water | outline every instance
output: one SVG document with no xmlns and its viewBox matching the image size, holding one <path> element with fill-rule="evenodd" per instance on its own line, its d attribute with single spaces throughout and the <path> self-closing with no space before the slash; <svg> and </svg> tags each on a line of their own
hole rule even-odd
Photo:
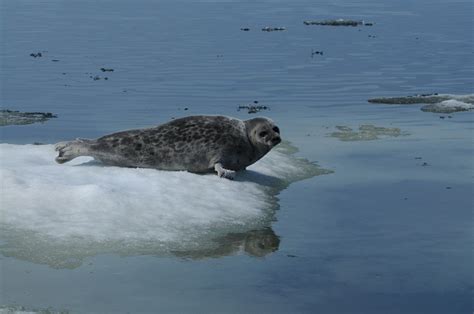
<svg viewBox="0 0 474 314">
<path fill-rule="evenodd" d="M 380 313 L 472 313 L 473 282 L 472 277 L 473 113 L 435 114 L 419 111 L 420 106 L 369 105 L 367 98 L 428 93 L 472 94 L 474 83 L 472 2 L 468 1 L 270 1 L 80 1 L 0 1 L 0 6 L 1 47 L 0 106 L 13 110 L 54 112 L 59 117 L 42 124 L 0 127 L 1 142 L 10 144 L 49 143 L 80 137 L 91 138 L 119 130 L 153 125 L 188 114 L 223 114 L 245 119 L 254 117 L 236 107 L 256 101 L 271 108 L 261 113 L 277 121 L 284 138 L 300 149 L 296 154 L 335 172 L 290 184 L 277 195 L 269 220 L 256 232 L 248 225 L 212 241 L 218 244 L 208 248 L 199 240 L 193 252 L 153 250 L 146 246 L 119 251 L 104 247 L 78 256 L 76 247 L 69 249 L 51 245 L 38 250 L 33 234 L 29 246 L 4 235 L 1 240 L 0 306 L 12 308 L 67 310 L 73 312 L 131 312 Z M 346 142 L 329 136 L 341 125 L 357 130 L 363 124 L 400 129 L 405 135 L 369 141 Z M 303 25 L 303 21 L 330 18 L 362 19 L 376 24 L 371 27 L 328 27 Z M 270 242 L 271 251 L 254 255 L 244 245 L 262 237 Z M 287 31 L 266 33 L 259 30 L 264 26 L 286 27 Z M 113 68 L 115 72 L 100 72 L 101 67 Z M 311 55 L 312 50 L 324 51 L 324 55 Z M 41 59 L 28 56 L 42 51 Z M 250 32 L 240 31 L 240 27 L 250 27 Z"/>
</svg>

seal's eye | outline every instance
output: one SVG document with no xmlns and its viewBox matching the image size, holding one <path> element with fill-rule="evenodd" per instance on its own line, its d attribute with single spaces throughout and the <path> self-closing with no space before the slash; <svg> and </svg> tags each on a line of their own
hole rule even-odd
<svg viewBox="0 0 474 314">
<path fill-rule="evenodd" d="M 263 131 L 259 133 L 260 138 L 261 137 L 265 137 L 268 133 L 265 131 Z"/>
<path fill-rule="evenodd" d="M 274 126 L 272 130 L 277 133 L 281 133 L 280 132 L 279 128 L 275 126 L 275 128 Z"/>
</svg>

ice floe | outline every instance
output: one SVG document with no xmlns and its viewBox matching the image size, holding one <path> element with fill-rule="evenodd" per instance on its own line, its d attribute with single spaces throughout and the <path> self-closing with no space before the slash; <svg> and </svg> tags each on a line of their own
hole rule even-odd
<svg viewBox="0 0 474 314">
<path fill-rule="evenodd" d="M 474 94 L 461 95 L 447 94 L 424 94 L 411 96 L 391 97 L 385 97 L 369 99 L 368 101 L 372 103 L 391 104 L 401 104 L 405 105 L 414 104 L 428 104 L 420 108 L 422 111 L 438 113 L 450 113 L 462 111 L 468 111 L 474 109 Z"/>
<path fill-rule="evenodd" d="M 52 118 L 57 118 L 57 116 L 51 113 L 47 112 L 23 112 L 11 110 L 4 109 L 0 111 L 0 126 L 17 125 L 23 125 L 37 123 L 42 123 Z"/>
<path fill-rule="evenodd" d="M 466 111 L 473 110 L 474 108 L 474 104 L 472 103 L 468 103 L 458 100 L 454 99 L 450 99 L 438 103 L 430 104 L 426 105 L 421 108 L 422 111 L 438 113 L 450 113 L 462 111 Z"/>
<path fill-rule="evenodd" d="M 399 128 L 388 128 L 366 124 L 359 126 L 359 130 L 354 130 L 347 126 L 336 126 L 337 131 L 328 134 L 329 137 L 333 137 L 338 139 L 342 141 L 365 141 L 376 140 L 381 138 L 394 137 L 410 135 L 406 132 L 402 132 Z"/>
<path fill-rule="evenodd" d="M 0 249 L 3 254 L 50 265 L 54 267 L 74 267 L 80 264 L 84 257 L 106 252 L 125 254 L 169 254 L 192 257 L 217 256 L 243 251 L 251 255 L 262 256 L 278 247 L 278 238 L 269 227 L 275 218 L 275 210 L 278 206 L 276 194 L 292 182 L 331 172 L 310 162 L 294 156 L 295 149 L 286 144 L 280 145 L 261 160 L 238 175 L 234 181 L 222 179 L 215 175 L 201 175 L 184 172 L 177 172 L 104 166 L 88 157 L 80 157 L 67 164 L 59 165 L 54 162 L 55 153 L 53 145 L 22 145 L 0 144 L 1 199 L 0 204 L 0 237 L 4 242 Z"/>
</svg>

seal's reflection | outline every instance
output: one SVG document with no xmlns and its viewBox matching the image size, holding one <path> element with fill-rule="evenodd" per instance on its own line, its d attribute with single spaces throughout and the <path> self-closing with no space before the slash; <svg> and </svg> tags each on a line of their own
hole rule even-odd
<svg viewBox="0 0 474 314">
<path fill-rule="evenodd" d="M 211 249 L 206 248 L 184 251 L 173 251 L 173 255 L 178 257 L 194 259 L 215 258 L 238 254 L 242 252 L 255 257 L 263 257 L 278 250 L 280 242 L 280 239 L 270 227 L 268 227 L 258 230 L 253 230 L 243 233 L 230 233 L 222 237 L 213 240 L 217 246 Z"/>
</svg>

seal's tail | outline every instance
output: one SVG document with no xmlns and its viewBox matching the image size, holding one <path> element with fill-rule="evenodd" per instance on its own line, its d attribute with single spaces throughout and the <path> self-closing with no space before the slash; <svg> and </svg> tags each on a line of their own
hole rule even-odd
<svg viewBox="0 0 474 314">
<path fill-rule="evenodd" d="M 62 142 L 55 144 L 55 150 L 58 151 L 58 155 L 55 159 L 57 163 L 61 164 L 69 161 L 77 157 L 82 156 L 88 155 L 90 144 L 94 141 L 86 139 L 77 139 L 72 141 Z"/>
</svg>

